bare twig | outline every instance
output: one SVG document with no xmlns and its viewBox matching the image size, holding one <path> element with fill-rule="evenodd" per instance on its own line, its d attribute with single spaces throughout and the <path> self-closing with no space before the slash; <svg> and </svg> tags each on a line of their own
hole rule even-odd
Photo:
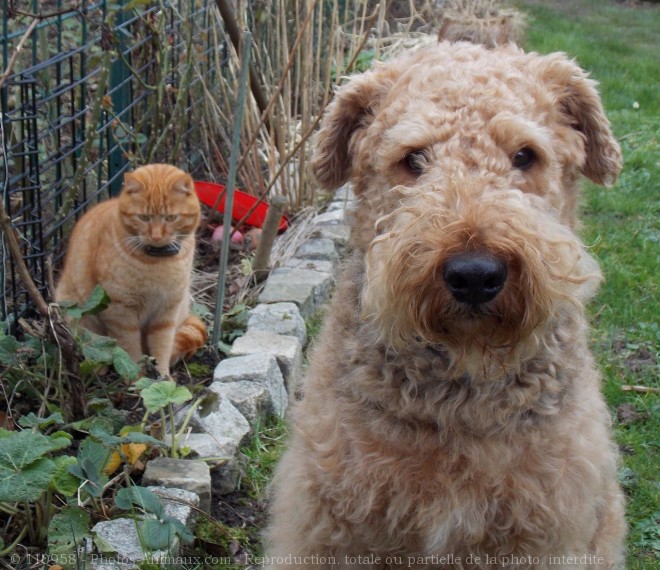
<svg viewBox="0 0 660 570">
<path fill-rule="evenodd" d="M 4 201 L 0 200 L 0 228 L 6 239 L 10 254 L 19 278 L 24 285 L 28 294 L 42 317 L 48 316 L 48 305 L 40 292 L 31 276 L 28 268 L 24 260 L 19 241 L 19 237 L 4 206 Z"/>
<path fill-rule="evenodd" d="M 13 14 L 18 15 L 24 16 L 36 19 L 38 21 L 40 21 L 80 11 L 80 7 L 77 4 L 73 6 L 65 9 L 47 13 L 34 13 L 22 11 L 23 10 L 13 9 Z"/>
<path fill-rule="evenodd" d="M 241 52 L 241 39 L 242 35 L 236 19 L 234 15 L 231 3 L 223 0 L 215 0 L 225 25 L 226 30 L 234 47 L 237 52 Z M 253 66 L 249 66 L 250 89 L 257 105 L 262 114 L 267 108 L 268 104 L 267 99 L 261 87 L 258 76 Z M 266 120 L 267 127 L 270 131 L 270 120 Z"/>
<path fill-rule="evenodd" d="M 0 78 L 0 88 L 2 87 L 7 79 L 11 74 L 14 66 L 19 55 L 22 50 L 25 43 L 29 38 L 39 22 L 38 19 L 34 19 L 30 24 L 19 41 L 10 58 L 7 67 Z"/>
</svg>

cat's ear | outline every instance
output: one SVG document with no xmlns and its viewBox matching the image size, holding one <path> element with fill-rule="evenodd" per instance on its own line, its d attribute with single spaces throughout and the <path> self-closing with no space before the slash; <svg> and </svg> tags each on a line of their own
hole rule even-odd
<svg viewBox="0 0 660 570">
<path fill-rule="evenodd" d="M 136 194 L 140 192 L 144 189 L 144 185 L 140 181 L 133 172 L 127 172 L 124 176 L 123 192 L 129 195 Z"/>
<path fill-rule="evenodd" d="M 194 194 L 195 191 L 194 182 L 191 176 L 186 174 L 178 178 L 172 187 L 177 191 L 184 195 L 188 196 Z"/>
</svg>

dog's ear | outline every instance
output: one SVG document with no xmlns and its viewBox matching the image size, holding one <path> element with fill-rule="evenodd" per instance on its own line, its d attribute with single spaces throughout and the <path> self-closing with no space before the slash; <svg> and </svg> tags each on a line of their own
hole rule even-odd
<svg viewBox="0 0 660 570">
<path fill-rule="evenodd" d="M 597 82 L 589 78 L 588 73 L 563 54 L 557 53 L 545 57 L 541 66 L 542 79 L 556 96 L 559 108 L 570 120 L 572 127 L 584 135 L 585 139 L 586 160 L 582 170 L 583 174 L 596 183 L 608 186 L 614 186 L 622 166 L 622 160 L 620 146 L 612 134 L 609 122 L 605 115 L 597 87 Z"/>
<path fill-rule="evenodd" d="M 352 77 L 349 82 L 338 89 L 333 100 L 328 106 L 315 140 L 315 151 L 310 165 L 317 182 L 325 189 L 334 189 L 346 182 L 350 177 L 352 165 L 350 143 L 368 124 L 368 119 L 392 83 L 392 71 L 380 68 Z"/>
</svg>

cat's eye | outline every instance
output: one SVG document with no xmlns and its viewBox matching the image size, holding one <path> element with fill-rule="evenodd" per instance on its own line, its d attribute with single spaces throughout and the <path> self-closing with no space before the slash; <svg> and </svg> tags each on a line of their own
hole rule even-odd
<svg viewBox="0 0 660 570">
<path fill-rule="evenodd" d="M 165 215 L 165 220 L 168 222 L 172 222 L 177 220 L 178 219 L 178 215 L 175 214 Z"/>
<path fill-rule="evenodd" d="M 149 222 L 151 218 L 151 216 L 146 214 L 139 214 L 138 217 L 139 220 L 143 222 Z"/>
</svg>

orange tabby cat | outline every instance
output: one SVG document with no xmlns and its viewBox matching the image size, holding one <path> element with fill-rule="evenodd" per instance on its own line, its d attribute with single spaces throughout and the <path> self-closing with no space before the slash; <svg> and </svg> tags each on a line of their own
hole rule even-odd
<svg viewBox="0 0 660 570">
<path fill-rule="evenodd" d="M 174 166 L 153 163 L 126 174 L 120 196 L 95 206 L 78 221 L 72 233 L 62 274 L 56 290 L 56 300 L 83 303 L 97 284 L 103 287 L 111 299 L 110 306 L 98 315 L 84 317 L 80 324 L 93 332 L 115 338 L 135 361 L 143 354 L 148 354 L 156 359 L 158 372 L 168 377 L 170 366 L 181 358 L 188 358 L 207 341 L 206 327 L 198 318 L 190 314 L 190 283 L 195 244 L 195 232 L 200 219 L 200 208 L 192 178 Z"/>
</svg>

